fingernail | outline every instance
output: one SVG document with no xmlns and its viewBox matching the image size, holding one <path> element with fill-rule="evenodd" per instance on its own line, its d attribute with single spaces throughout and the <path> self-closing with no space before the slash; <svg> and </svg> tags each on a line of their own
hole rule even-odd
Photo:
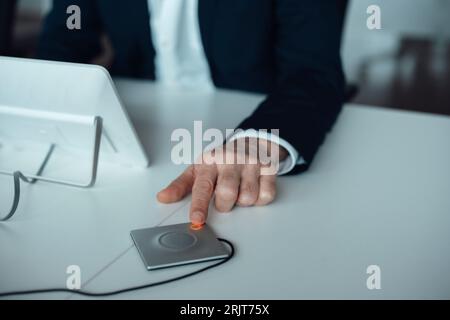
<svg viewBox="0 0 450 320">
<path fill-rule="evenodd" d="M 195 231 L 201 230 L 203 228 L 204 224 L 194 224 L 192 223 L 190 228 Z"/>
<path fill-rule="evenodd" d="M 204 224 L 204 214 L 200 212 L 194 212 L 192 215 L 192 222 L 195 224 L 200 224 L 200 225 Z"/>
</svg>

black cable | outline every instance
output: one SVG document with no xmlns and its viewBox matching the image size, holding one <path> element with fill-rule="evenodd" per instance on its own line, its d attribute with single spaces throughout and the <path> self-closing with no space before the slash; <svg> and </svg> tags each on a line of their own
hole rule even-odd
<svg viewBox="0 0 450 320">
<path fill-rule="evenodd" d="M 19 171 L 15 171 L 13 174 L 14 186 L 14 190 L 13 203 L 11 208 L 8 214 L 4 218 L 0 218 L 0 223 L 9 220 L 15 213 L 17 209 L 19 203 L 20 197 L 20 180 L 30 184 L 34 184 L 37 180 L 36 178 L 28 178 L 23 174 Z M 36 174 L 36 176 L 41 176 L 51 156 L 54 151 L 56 146 L 55 144 L 51 144 L 49 149 L 45 157 Z"/>
<path fill-rule="evenodd" d="M 19 203 L 20 195 L 20 180 L 21 180 L 28 183 L 33 183 L 37 180 L 33 179 L 30 179 L 24 176 L 20 171 L 17 171 L 13 173 L 14 186 L 14 190 L 13 203 L 10 210 L 7 215 L 3 218 L 0 218 L 0 222 L 3 222 L 9 220 L 15 213 L 17 209 Z"/>
<path fill-rule="evenodd" d="M 187 274 L 179 276 L 174 278 L 139 286 L 131 287 L 108 292 L 90 292 L 79 290 L 72 290 L 64 288 L 45 289 L 41 289 L 20 291 L 0 293 L 0 297 L 3 297 L 17 295 L 23 295 L 43 293 L 62 292 L 77 294 L 85 296 L 95 297 L 99 297 L 115 295 L 132 291 L 140 290 L 161 285 L 184 279 L 195 275 L 210 269 L 214 268 L 227 262 L 234 256 L 235 250 L 233 244 L 229 241 L 225 239 L 218 238 L 218 240 L 227 244 L 230 248 L 230 254 L 225 258 L 216 263 Z"/>
</svg>

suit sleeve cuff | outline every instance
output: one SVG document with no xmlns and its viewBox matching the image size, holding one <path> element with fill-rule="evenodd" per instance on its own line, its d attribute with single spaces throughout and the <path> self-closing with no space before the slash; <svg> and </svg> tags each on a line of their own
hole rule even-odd
<svg viewBox="0 0 450 320">
<path fill-rule="evenodd" d="M 288 173 L 297 165 L 305 164 L 305 160 L 301 156 L 297 150 L 288 142 L 279 136 L 275 136 L 268 132 L 264 131 L 258 131 L 254 129 L 250 129 L 238 132 L 237 132 L 229 137 L 228 140 L 230 142 L 242 138 L 257 138 L 267 140 L 277 144 L 284 148 L 288 151 L 289 155 L 286 159 L 280 162 L 278 171 L 278 175 L 283 175 Z"/>
</svg>

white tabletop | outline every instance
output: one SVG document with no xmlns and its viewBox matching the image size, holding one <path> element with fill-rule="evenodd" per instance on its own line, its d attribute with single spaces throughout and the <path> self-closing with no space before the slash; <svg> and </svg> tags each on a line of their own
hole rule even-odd
<svg viewBox="0 0 450 320">
<path fill-rule="evenodd" d="M 120 295 L 113 298 L 187 299 L 250 299 L 349 298 L 365 299 L 392 298 L 450 298 L 450 147 L 450 118 L 361 106 L 347 105 L 308 173 L 279 179 L 277 201 L 266 207 L 238 208 L 227 214 L 216 213 L 212 207 L 208 222 L 218 235 L 233 242 L 237 250 L 235 258 L 226 264 L 191 278 L 158 287 Z M 113 290 L 152 282 L 188 272 L 204 265 L 195 265 L 156 271 L 147 271 L 132 243 L 129 232 L 134 229 L 188 221 L 189 198 L 174 205 L 162 205 L 155 200 L 156 193 L 185 168 L 173 164 L 170 159 L 171 144 L 170 135 L 175 128 L 193 129 L 193 120 L 202 120 L 204 128 L 233 128 L 255 108 L 262 96 L 220 90 L 213 93 L 176 90 L 146 82 L 122 80 L 116 83 L 151 161 L 149 169 L 123 168 L 102 164 L 95 188 L 85 190 L 39 182 L 31 186 L 23 185 L 23 193 L 18 212 L 11 222 L 0 224 L 0 291 L 20 290 L 51 287 L 64 287 L 67 279 L 66 268 L 70 265 L 80 265 L 83 289 L 91 291 Z M 12 193 L 11 177 L 0 176 L 1 213 L 8 208 Z M 366 267 L 377 264 L 381 269 L 381 290 L 368 290 Z M 23 298 L 81 298 L 76 295 L 60 294 L 42 294 Z"/>
</svg>

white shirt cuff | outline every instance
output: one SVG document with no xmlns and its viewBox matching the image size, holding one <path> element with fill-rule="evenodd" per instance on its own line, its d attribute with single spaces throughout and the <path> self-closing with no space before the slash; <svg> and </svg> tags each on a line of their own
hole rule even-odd
<svg viewBox="0 0 450 320">
<path fill-rule="evenodd" d="M 297 165 L 306 164 L 305 160 L 300 155 L 298 151 L 288 142 L 282 138 L 278 136 L 273 135 L 266 131 L 258 131 L 254 129 L 247 129 L 249 130 L 240 131 L 228 138 L 229 142 L 242 138 L 258 138 L 270 141 L 279 145 L 287 150 L 289 154 L 287 158 L 279 163 L 278 175 L 283 175 L 289 172 Z"/>
</svg>

